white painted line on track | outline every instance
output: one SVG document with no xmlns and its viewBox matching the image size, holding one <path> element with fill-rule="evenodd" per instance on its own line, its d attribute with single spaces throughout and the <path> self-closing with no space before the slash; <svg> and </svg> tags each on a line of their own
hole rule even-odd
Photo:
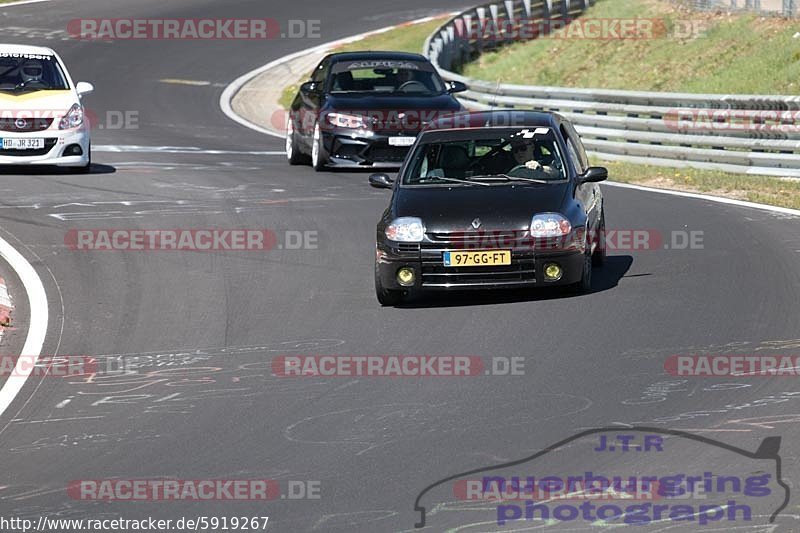
<svg viewBox="0 0 800 533">
<path fill-rule="evenodd" d="M 15 249 L 5 240 L 0 237 L 0 255 L 11 267 L 19 278 L 23 285 L 28 298 L 30 311 L 30 318 L 27 336 L 15 368 L 0 390 L 0 417 L 13 401 L 29 377 L 41 353 L 48 325 L 48 305 L 45 291 L 42 282 L 33 266 Z"/>
<path fill-rule="evenodd" d="M 7 3 L 5 4 L 0 4 L 0 9 L 4 9 L 2 8 L 17 6 L 31 4 L 48 2 L 53 0 L 19 0 L 21 1 Z"/>
<path fill-rule="evenodd" d="M 93 151 L 98 152 L 121 153 L 156 153 L 179 154 L 222 155 L 285 155 L 285 151 L 236 151 L 205 149 L 198 147 L 155 146 L 131 145 L 97 145 L 92 147 Z"/>
</svg>

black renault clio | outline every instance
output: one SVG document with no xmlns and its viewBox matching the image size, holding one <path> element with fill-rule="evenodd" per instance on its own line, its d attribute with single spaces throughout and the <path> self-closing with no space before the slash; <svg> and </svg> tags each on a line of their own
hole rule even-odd
<svg viewBox="0 0 800 533">
<path fill-rule="evenodd" d="M 589 166 L 585 150 L 573 126 L 559 114 L 528 111 L 493 111 L 458 114 L 432 122 L 419 136 L 394 181 L 387 174 L 374 174 L 368 179 L 373 187 L 393 189 L 392 199 L 377 226 L 375 287 L 381 305 L 397 305 L 413 290 L 488 289 L 563 285 L 584 292 L 590 291 L 592 266 L 602 264 L 605 257 L 603 196 L 597 183 L 608 178 L 606 168 Z"/>
</svg>

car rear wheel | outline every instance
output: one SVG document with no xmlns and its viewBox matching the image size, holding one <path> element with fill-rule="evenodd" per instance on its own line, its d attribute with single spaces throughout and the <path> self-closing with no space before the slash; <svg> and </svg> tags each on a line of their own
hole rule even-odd
<svg viewBox="0 0 800 533">
<path fill-rule="evenodd" d="M 375 270 L 375 290 L 377 299 L 381 306 L 394 306 L 400 304 L 404 298 L 404 291 L 392 290 L 384 288 L 380 280 L 378 268 L 376 263 Z"/>
<path fill-rule="evenodd" d="M 285 150 L 286 150 L 287 159 L 290 165 L 298 165 L 303 163 L 306 156 L 300 152 L 297 146 L 296 136 L 294 128 L 294 122 L 290 116 L 287 121 L 286 130 Z"/>
<path fill-rule="evenodd" d="M 325 150 L 321 128 L 318 122 L 314 129 L 312 145 L 312 153 L 311 158 L 313 167 L 316 171 L 320 171 L 324 170 L 328 162 L 328 155 Z"/>
<path fill-rule="evenodd" d="M 604 213 L 603 211 L 598 228 L 598 234 L 596 237 L 598 245 L 592 257 L 592 264 L 595 266 L 602 266 L 605 262 L 607 255 L 607 251 L 605 237 L 605 220 Z"/>
</svg>

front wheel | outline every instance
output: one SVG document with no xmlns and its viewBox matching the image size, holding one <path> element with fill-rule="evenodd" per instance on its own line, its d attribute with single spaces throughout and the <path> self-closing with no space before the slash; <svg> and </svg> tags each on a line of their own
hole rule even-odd
<svg viewBox="0 0 800 533">
<path fill-rule="evenodd" d="M 384 288 L 380 279 L 378 268 L 376 263 L 375 270 L 375 290 L 377 299 L 381 306 L 395 306 L 401 303 L 404 299 L 404 291 L 392 290 Z"/>
<path fill-rule="evenodd" d="M 288 161 L 290 165 L 298 165 L 303 163 L 304 155 L 298 150 L 297 145 L 294 127 L 294 122 L 290 116 L 287 121 L 286 130 L 285 148 Z"/>
<path fill-rule="evenodd" d="M 88 158 L 87 162 L 85 166 L 77 167 L 68 167 L 68 172 L 75 174 L 89 174 L 91 171 L 91 145 L 89 145 L 88 150 Z"/>
<path fill-rule="evenodd" d="M 591 292 L 592 284 L 592 256 L 588 249 L 584 256 L 583 267 L 580 281 L 576 282 L 572 287 L 574 291 L 579 294 L 585 294 Z"/>
<path fill-rule="evenodd" d="M 596 237 L 598 244 L 592 257 L 592 262 L 594 266 L 601 266 L 605 263 L 607 256 L 605 222 L 604 212 L 603 211 L 598 228 L 598 234 Z"/>
<path fill-rule="evenodd" d="M 316 171 L 320 171 L 324 170 L 328 162 L 328 155 L 325 149 L 320 125 L 317 123 L 314 129 L 312 147 L 312 153 L 311 158 L 313 167 Z"/>
</svg>

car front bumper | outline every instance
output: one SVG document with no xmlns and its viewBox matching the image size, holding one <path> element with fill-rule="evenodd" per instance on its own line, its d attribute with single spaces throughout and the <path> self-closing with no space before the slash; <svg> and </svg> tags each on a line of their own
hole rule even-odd
<svg viewBox="0 0 800 533">
<path fill-rule="evenodd" d="M 54 165 L 66 167 L 82 167 L 89 164 L 90 136 L 87 128 L 83 127 L 70 130 L 61 130 L 55 131 L 49 130 L 27 133 L 19 133 L 0 131 L 0 138 L 44 138 L 46 148 L 38 150 L 0 150 L 0 165 Z M 69 151 L 76 151 L 78 146 L 80 150 L 80 155 L 70 155 Z"/>
<path fill-rule="evenodd" d="M 399 168 L 410 150 L 410 146 L 397 146 L 390 144 L 390 138 L 400 138 L 415 139 L 419 132 L 411 132 L 383 133 L 364 130 L 356 130 L 340 128 L 335 128 L 331 131 L 322 132 L 324 146 L 330 158 L 331 166 L 364 167 L 368 168 L 387 167 Z"/>
<path fill-rule="evenodd" d="M 535 252 L 530 250 L 512 250 L 511 266 L 446 267 L 442 256 L 443 250 L 426 250 L 424 245 L 405 243 L 384 242 L 377 245 L 376 252 L 376 260 L 378 275 L 384 288 L 395 290 L 420 289 L 433 290 L 490 289 L 559 286 L 570 285 L 580 281 L 583 271 L 585 254 L 584 250 L 552 251 Z M 413 286 L 402 286 L 397 279 L 397 272 L 404 267 L 412 269 L 415 273 Z M 554 280 L 546 279 L 544 272 L 546 265 L 554 263 L 561 267 L 562 273 L 561 278 Z"/>
</svg>

